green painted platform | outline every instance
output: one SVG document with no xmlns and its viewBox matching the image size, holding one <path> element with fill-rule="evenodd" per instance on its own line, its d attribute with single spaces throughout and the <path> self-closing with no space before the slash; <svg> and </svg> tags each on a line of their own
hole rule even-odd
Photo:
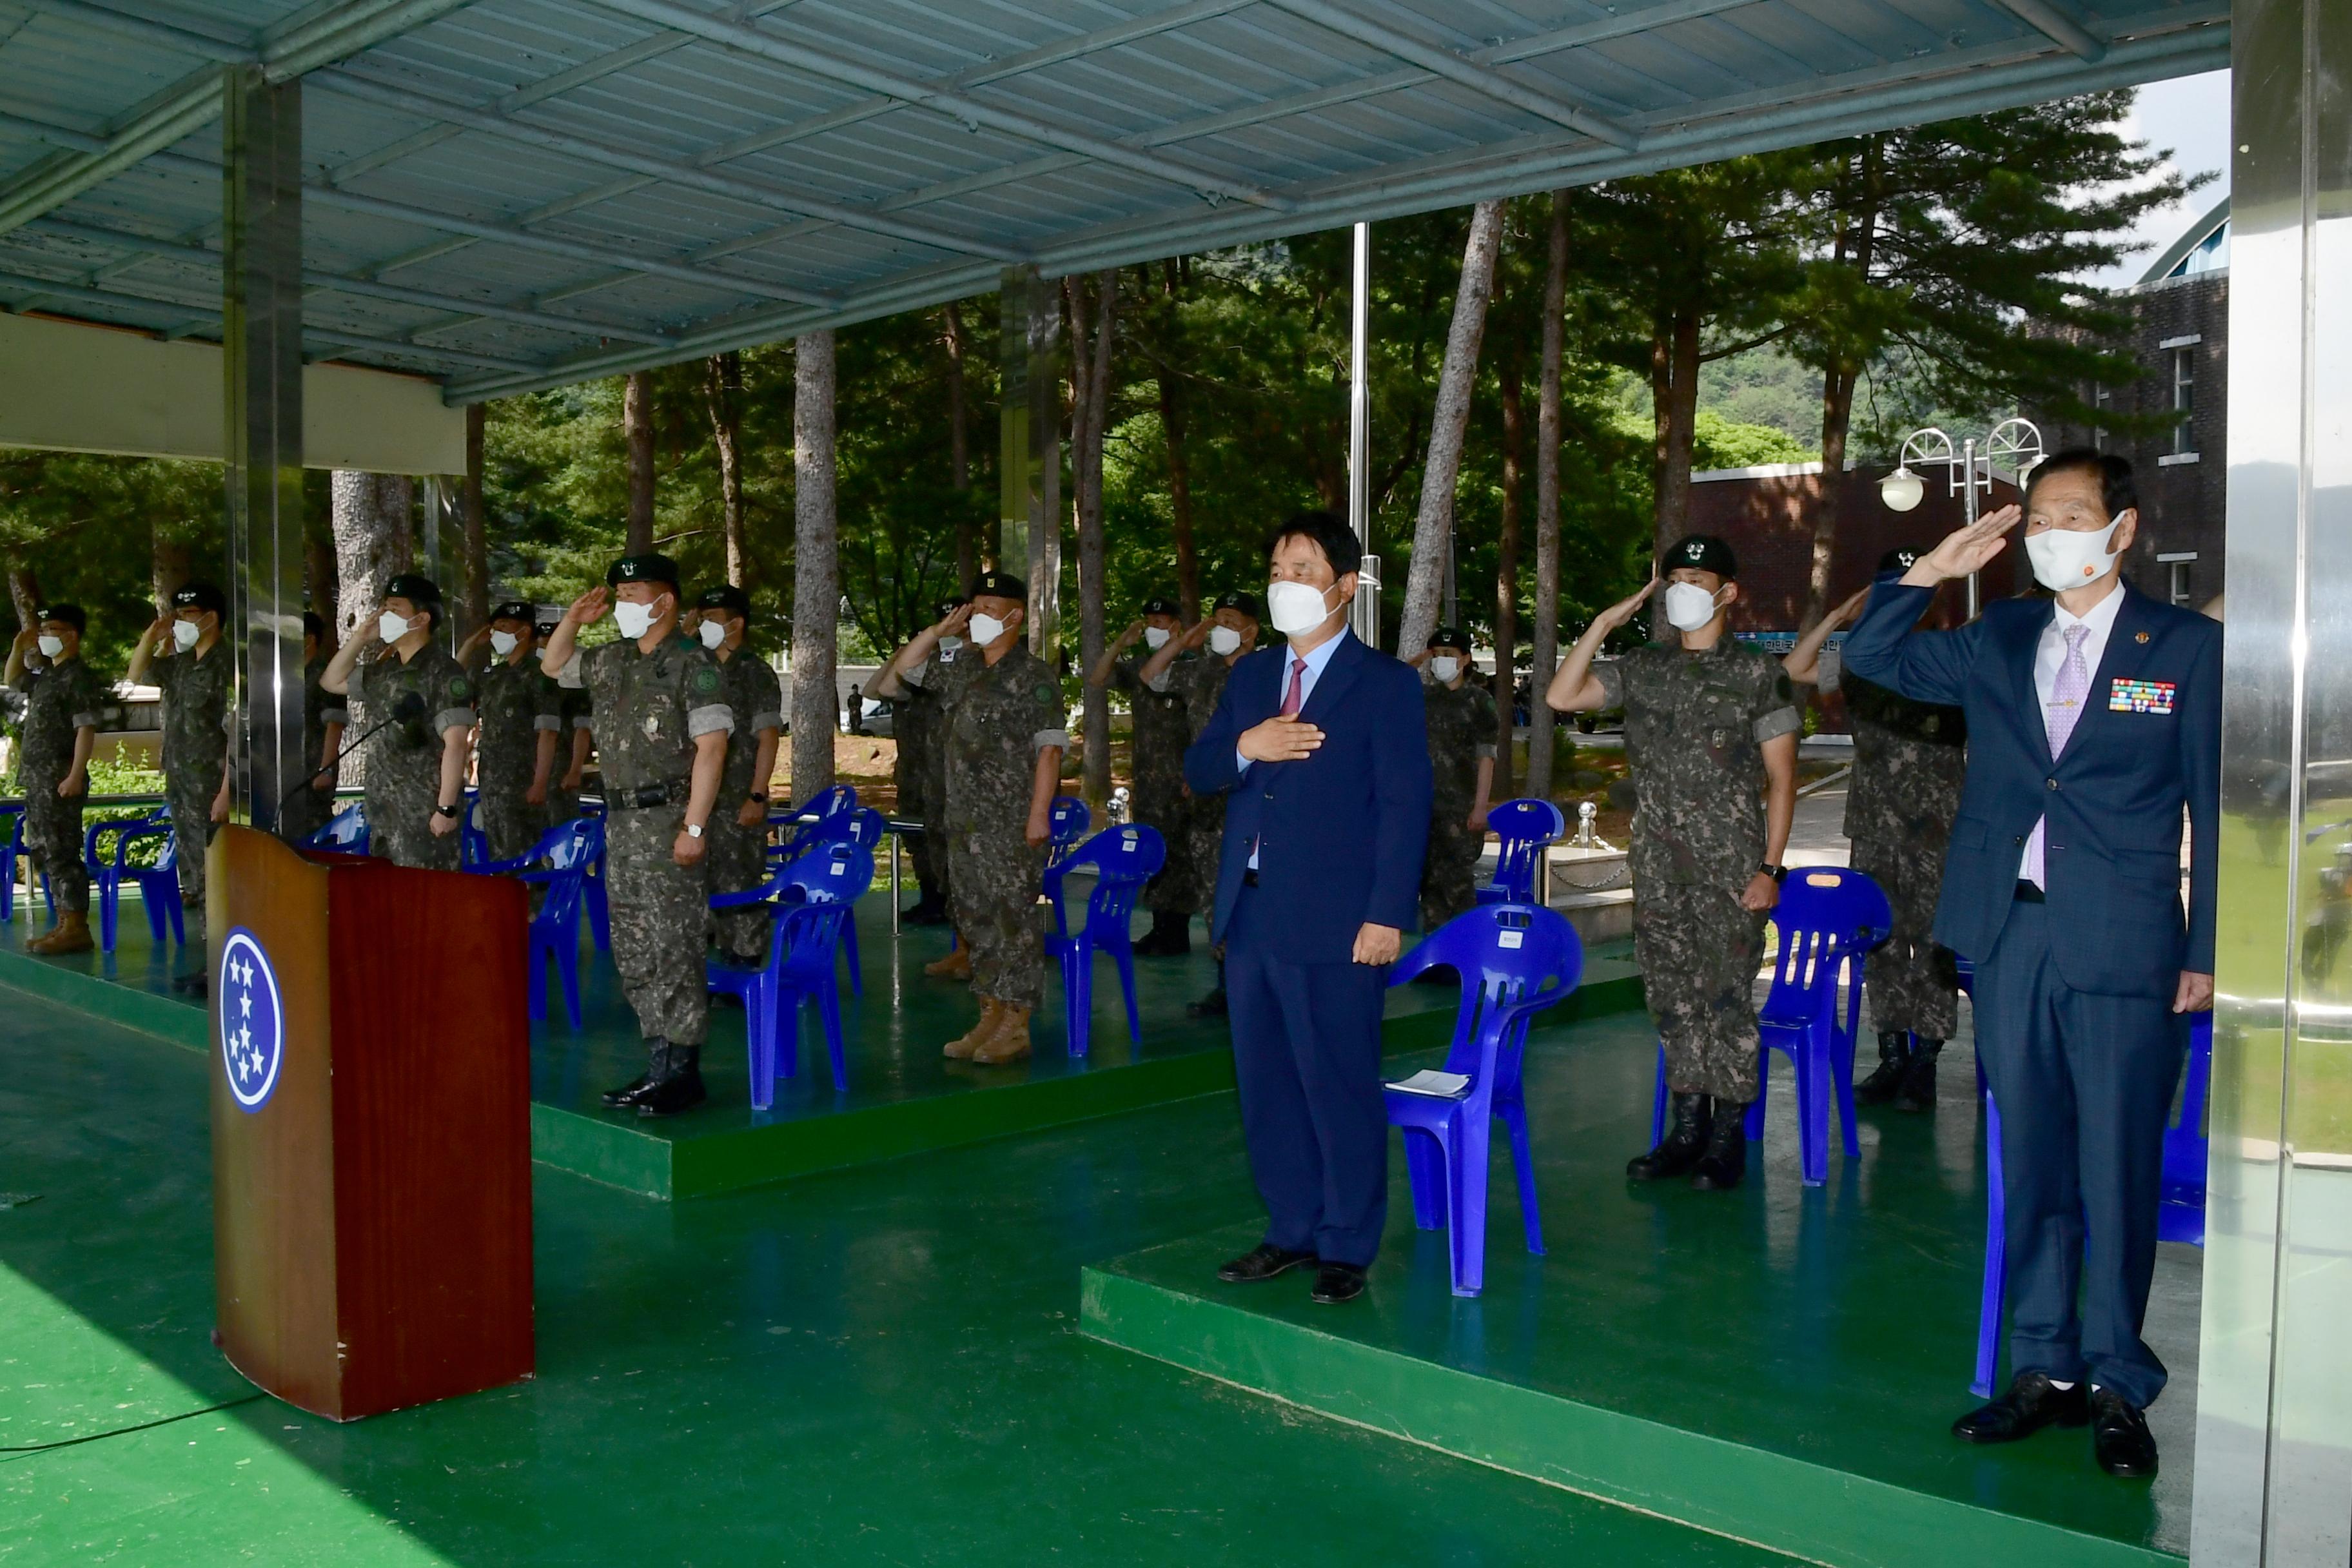
<svg viewBox="0 0 2352 1568">
<path fill-rule="evenodd" d="M 533 1151 L 537 1161 L 626 1190 L 677 1200 L 1119 1113 L 1233 1088 L 1229 1036 L 1223 1021 L 1189 1019 L 1183 1005 L 1212 986 L 1215 969 L 1202 946 L 1190 958 L 1138 961 L 1144 1042 L 1130 1046 L 1110 963 L 1098 961 L 1096 1019 L 1088 1058 L 1075 1060 L 1065 1049 L 1057 981 L 1032 1026 L 1037 1053 L 1026 1063 L 992 1068 L 942 1058 L 939 1046 L 969 1027 L 972 1006 L 965 986 L 922 976 L 921 967 L 948 950 L 943 929 L 909 929 L 892 938 L 886 895 L 877 893 L 859 910 L 865 998 L 844 1000 L 849 1089 L 835 1094 L 814 1019 L 804 1022 L 799 1077 L 781 1082 L 770 1111 L 750 1110 L 741 1011 L 716 1007 L 703 1066 L 712 1101 L 687 1116 L 653 1121 L 602 1109 L 597 1094 L 642 1070 L 643 1049 L 608 957 L 583 950 L 583 1028 L 572 1031 L 557 1003 L 532 1035 Z M 63 960 L 27 956 L 20 943 L 46 922 L 28 923 L 25 911 L 0 932 L 0 984 L 203 1051 L 208 1041 L 205 1011 L 169 994 L 170 965 L 153 948 L 136 901 L 126 903 L 117 953 Z M 1453 1025 L 1449 989 L 1408 985 L 1390 996 L 1389 1048 L 1406 1051 L 1442 1042 Z M 1586 1016 L 1640 1005 L 1629 942 L 1595 950 L 1578 1006 Z"/>
<path fill-rule="evenodd" d="M 1654 1042 L 1638 1017 L 1616 1017 L 1537 1037 L 1528 1072 L 1549 1255 L 1527 1253 L 1507 1154 L 1496 1151 L 1486 1291 L 1475 1300 L 1450 1295 L 1444 1233 L 1417 1233 L 1397 1169 L 1387 1242 L 1365 1300 L 1343 1310 L 1312 1306 L 1303 1275 L 1248 1289 L 1218 1285 L 1213 1268 L 1259 1238 L 1255 1224 L 1234 1224 L 1084 1269 L 1082 1330 L 1099 1340 L 1330 1417 L 1836 1568 L 2170 1568 L 2187 1554 L 2200 1254 L 2165 1247 L 2148 1335 L 2173 1372 L 2172 1387 L 2150 1412 L 2165 1466 L 2154 1486 L 2115 1481 L 2095 1470 L 2085 1433 L 2049 1432 L 2008 1449 L 1974 1449 L 1949 1437 L 1946 1425 L 1969 1407 L 1984 1203 L 1968 1044 L 1955 1043 L 1934 1118 L 1864 1111 L 1863 1159 L 1847 1162 L 1833 1144 L 1831 1184 L 1807 1192 L 1797 1180 L 1792 1094 L 1777 1079 L 1759 1177 L 1728 1197 L 1628 1183 L 1622 1163 L 1645 1143 Z"/>
</svg>

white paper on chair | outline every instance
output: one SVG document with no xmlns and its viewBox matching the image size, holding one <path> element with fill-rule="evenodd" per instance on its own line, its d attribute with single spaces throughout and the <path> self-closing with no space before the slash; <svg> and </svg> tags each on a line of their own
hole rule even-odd
<svg viewBox="0 0 2352 1568">
<path fill-rule="evenodd" d="M 1433 1069 L 1423 1069 L 1405 1079 L 1387 1084 L 1388 1088 L 1403 1092 L 1437 1098 L 1457 1098 L 1468 1089 L 1471 1079 L 1465 1075 Z"/>
</svg>

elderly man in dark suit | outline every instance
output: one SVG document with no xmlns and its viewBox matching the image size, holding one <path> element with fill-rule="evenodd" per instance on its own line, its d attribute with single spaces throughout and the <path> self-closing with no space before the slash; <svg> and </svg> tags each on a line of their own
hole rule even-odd
<svg viewBox="0 0 2352 1568">
<path fill-rule="evenodd" d="M 2138 522 L 2131 468 L 2118 458 L 2084 449 L 2058 454 L 2033 471 L 2025 494 L 2025 542 L 2036 579 L 2055 596 L 1994 603 L 1979 620 L 1949 633 L 1913 630 L 1938 583 L 1974 572 L 2000 550 L 2021 510 L 2008 506 L 1952 534 L 1900 576 L 1882 579 L 1843 652 L 1848 669 L 1916 700 L 1964 708 L 1970 748 L 1937 915 L 1936 940 L 1976 961 L 1976 1040 L 2003 1122 L 2013 1381 L 2004 1395 L 1954 1424 L 1957 1436 L 1979 1443 L 2015 1441 L 2050 1425 L 2093 1425 L 2095 1458 L 2111 1475 L 2153 1476 L 2158 1457 L 2142 1414 L 2165 1385 L 2166 1370 L 2140 1336 L 2156 1254 L 2162 1136 L 2185 1052 L 2188 1016 L 2212 1004 L 2221 626 L 2137 592 L 2116 571 Z M 2179 868 L 2184 807 L 2191 837 L 2189 893 L 2184 923 Z"/>
<path fill-rule="evenodd" d="M 1312 1298 L 1331 1304 L 1359 1297 L 1384 1227 L 1388 1131 L 1380 1079 L 1381 1024 L 1386 973 L 1415 917 L 1433 793 L 1419 676 L 1408 664 L 1368 647 L 1347 629 L 1361 558 L 1356 536 L 1333 514 L 1318 510 L 1291 518 L 1269 542 L 1268 621 L 1287 641 L 1244 658 L 1233 668 L 1216 709 L 1184 756 L 1186 782 L 1196 795 L 1224 795 L 1227 802 L 1212 934 L 1226 947 L 1226 986 L 1245 1141 L 1269 1220 L 1263 1244 L 1219 1270 L 1228 1283 L 1265 1281 L 1311 1262 L 1319 1265 Z"/>
</svg>

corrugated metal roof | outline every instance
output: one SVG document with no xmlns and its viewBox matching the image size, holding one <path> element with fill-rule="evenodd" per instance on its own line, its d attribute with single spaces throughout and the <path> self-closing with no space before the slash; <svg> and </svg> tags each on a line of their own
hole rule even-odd
<svg viewBox="0 0 2352 1568">
<path fill-rule="evenodd" d="M 219 210 L 218 73 L 237 61 L 305 78 L 307 324 L 319 354 L 440 375 L 456 401 L 609 374 L 939 302 L 992 287 L 1004 263 L 1032 260 L 1050 273 L 1115 265 L 2213 68 L 2228 63 L 2228 0 L 0 0 L 0 303 L 201 337 L 217 331 Z"/>
</svg>

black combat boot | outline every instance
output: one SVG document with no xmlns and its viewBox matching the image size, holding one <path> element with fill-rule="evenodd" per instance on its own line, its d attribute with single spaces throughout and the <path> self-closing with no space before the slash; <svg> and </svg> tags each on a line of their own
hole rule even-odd
<svg viewBox="0 0 2352 1568">
<path fill-rule="evenodd" d="M 656 1037 L 646 1041 L 648 1062 L 647 1069 L 626 1085 L 606 1091 L 601 1097 L 602 1103 L 608 1108 L 624 1109 L 634 1107 L 668 1070 L 670 1047 L 666 1040 Z"/>
<path fill-rule="evenodd" d="M 1881 1031 L 1878 1037 L 1879 1064 L 1875 1070 L 1854 1086 L 1853 1096 L 1857 1105 L 1880 1105 L 1895 1099 L 1909 1067 L 1912 1054 L 1909 1031 Z"/>
<path fill-rule="evenodd" d="M 665 1117 L 677 1114 L 705 1101 L 709 1098 L 698 1069 L 699 1047 L 670 1046 L 667 1055 L 667 1070 L 653 1081 L 635 1103 L 640 1117 Z"/>
<path fill-rule="evenodd" d="M 1916 1113 L 1932 1110 L 1937 1098 L 1937 1061 L 1945 1041 L 1921 1037 L 1917 1041 L 1894 1101 L 1898 1110 Z"/>
<path fill-rule="evenodd" d="M 1691 1174 L 1691 1186 L 1701 1191 L 1727 1191 L 1738 1186 L 1744 1176 L 1746 1159 L 1746 1106 L 1718 1103 L 1704 1152 Z"/>
<path fill-rule="evenodd" d="M 1654 1148 L 1628 1163 L 1628 1178 L 1643 1181 L 1664 1179 L 1682 1175 L 1693 1170 L 1707 1146 L 1714 1114 L 1710 1098 L 1700 1094 L 1677 1092 L 1672 1096 L 1670 1121 L 1664 1136 Z"/>
<path fill-rule="evenodd" d="M 903 925 L 931 926 L 944 923 L 949 919 L 943 896 L 927 889 L 922 891 L 917 902 L 903 912 L 901 918 Z"/>
<path fill-rule="evenodd" d="M 1195 1017 L 1223 1017 L 1227 1016 L 1228 1009 L 1224 981 L 1224 963 L 1221 956 L 1217 962 L 1217 976 L 1215 987 L 1206 995 L 1187 1005 L 1186 1010 L 1189 1016 Z"/>
<path fill-rule="evenodd" d="M 1152 935 L 1156 954 L 1162 956 L 1187 956 L 1192 952 L 1190 914 L 1155 911 Z"/>
</svg>

